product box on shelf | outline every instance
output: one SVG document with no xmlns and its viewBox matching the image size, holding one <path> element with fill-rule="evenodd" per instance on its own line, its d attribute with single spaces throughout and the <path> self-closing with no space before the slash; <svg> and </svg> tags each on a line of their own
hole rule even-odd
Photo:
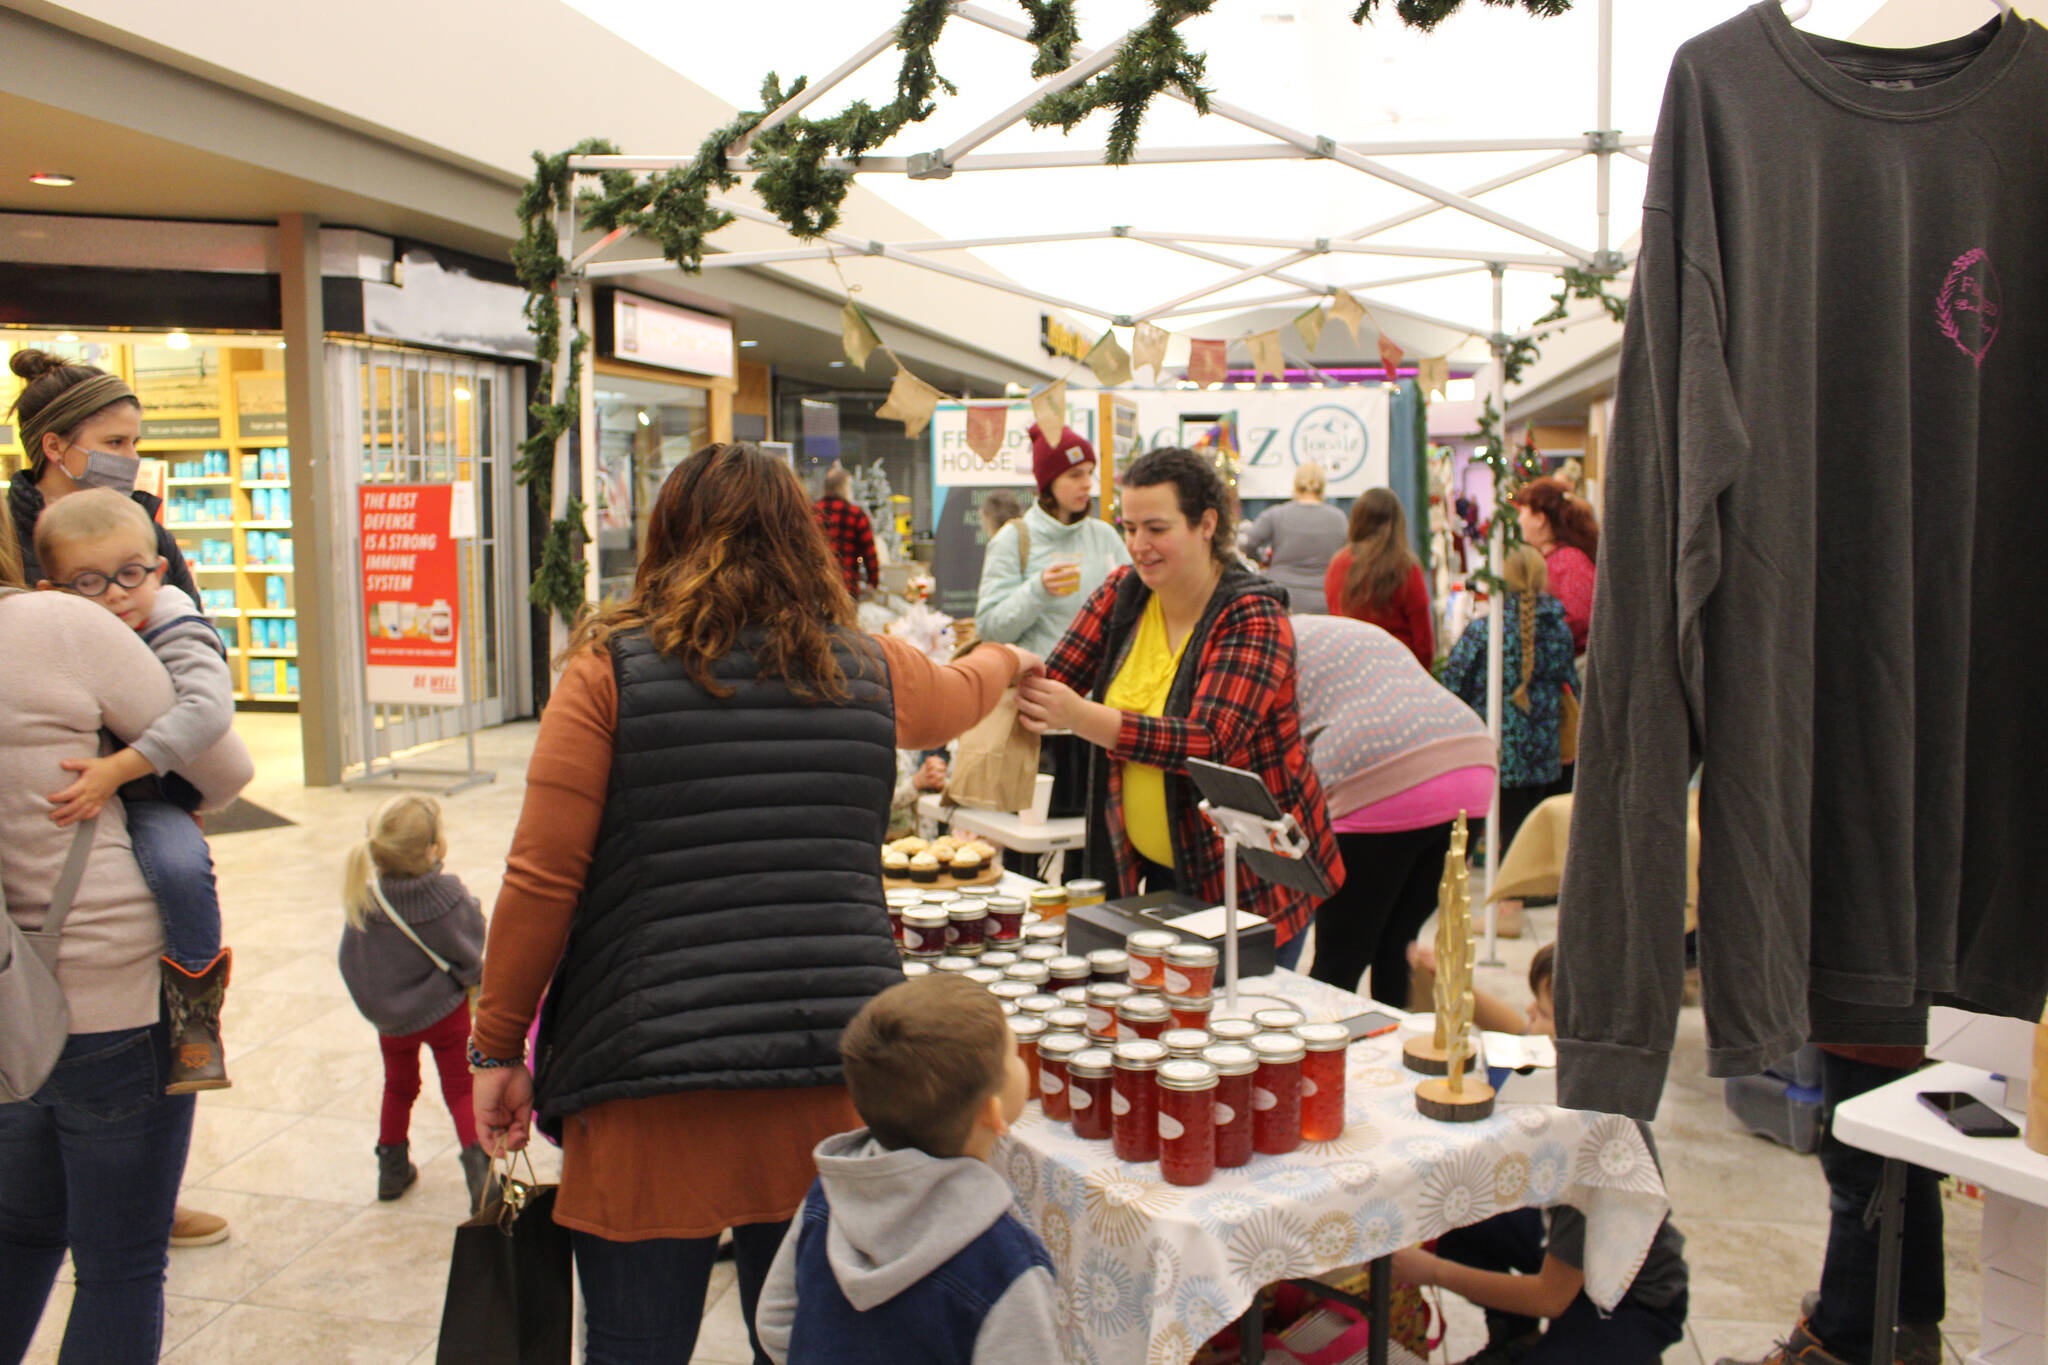
<svg viewBox="0 0 2048 1365">
<path fill-rule="evenodd" d="M 1123 949 L 1131 933 L 1165 928 L 1184 941 L 1211 944 L 1221 950 L 1221 909 L 1206 915 L 1211 908 L 1204 901 L 1175 892 L 1163 891 L 1071 908 L 1066 917 L 1067 952 L 1083 955 L 1096 949 Z M 1273 924 L 1241 909 L 1238 922 L 1239 976 L 1255 976 L 1270 973 L 1276 965 L 1276 933 Z M 1201 916 L 1191 928 L 1176 922 L 1192 916 Z M 1216 924 L 1215 932 L 1205 932 L 1211 920 Z"/>
</svg>

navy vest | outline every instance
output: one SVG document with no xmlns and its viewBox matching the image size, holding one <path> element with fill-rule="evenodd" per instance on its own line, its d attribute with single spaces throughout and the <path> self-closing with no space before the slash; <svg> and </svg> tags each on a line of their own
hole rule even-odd
<svg viewBox="0 0 2048 1365">
<path fill-rule="evenodd" d="M 790 1340 L 788 1365 L 970 1365 L 985 1318 L 1018 1278 L 1036 1266 L 1055 1274 L 1045 1246 L 1008 1212 L 930 1275 L 887 1302 L 862 1313 L 847 1300 L 830 1265 L 827 1248 L 830 1209 L 821 1183 L 815 1182 L 799 1215 L 796 1278 L 798 1306 Z"/>
<path fill-rule="evenodd" d="M 756 679 L 760 631 L 748 631 L 713 672 L 735 695 L 715 698 L 637 632 L 615 637 L 610 648 L 619 692 L 614 754 L 599 838 L 565 952 L 549 990 L 537 1059 L 536 1108 L 544 1129 L 558 1133 L 561 1117 L 609 1100 L 691 1090 L 797 1088 L 841 1084 L 839 1034 L 867 999 L 904 980 L 885 914 L 879 859 L 895 781 L 895 721 L 886 662 L 873 642 L 851 630 L 834 630 L 833 647 L 852 696 L 842 704 L 804 702 L 780 678 Z"/>
</svg>

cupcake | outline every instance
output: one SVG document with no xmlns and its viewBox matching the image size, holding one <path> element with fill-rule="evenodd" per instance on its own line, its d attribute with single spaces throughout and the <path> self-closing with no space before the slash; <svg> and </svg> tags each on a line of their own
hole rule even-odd
<svg viewBox="0 0 2048 1365">
<path fill-rule="evenodd" d="M 980 876 L 986 865 L 986 861 L 980 853 L 969 846 L 958 851 L 949 860 L 948 869 L 953 876 L 965 879 L 971 879 Z"/>
<path fill-rule="evenodd" d="M 929 852 L 920 852 L 911 857 L 908 862 L 908 874 L 913 881 L 925 883 L 936 883 L 940 870 L 940 862 Z"/>
<path fill-rule="evenodd" d="M 910 875 L 911 856 L 901 851 L 891 849 L 885 850 L 882 856 L 882 869 L 885 877 L 906 878 Z"/>
<path fill-rule="evenodd" d="M 908 856 L 913 856 L 918 853 L 928 851 L 929 845 L 926 840 L 916 836 L 908 836 L 897 840 L 886 846 L 891 850 L 901 852 Z"/>
<path fill-rule="evenodd" d="M 999 860 L 999 854 L 997 849 L 992 843 L 980 838 L 976 838 L 967 845 L 979 854 L 984 864 L 991 863 Z"/>
</svg>

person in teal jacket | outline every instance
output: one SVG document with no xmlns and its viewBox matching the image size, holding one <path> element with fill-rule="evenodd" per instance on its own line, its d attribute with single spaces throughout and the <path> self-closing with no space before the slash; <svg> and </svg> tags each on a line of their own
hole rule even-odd
<svg viewBox="0 0 2048 1365">
<path fill-rule="evenodd" d="M 1503 601 L 1502 730 L 1499 749 L 1501 847 L 1507 848 L 1524 817 L 1546 796 L 1561 774 L 1560 744 L 1564 687 L 1575 680 L 1572 641 L 1561 601 L 1548 593 L 1544 560 L 1534 548 L 1522 544 L 1508 554 L 1502 571 L 1507 590 Z M 1491 621 L 1485 614 L 1473 619 L 1449 654 L 1441 674 L 1444 685 L 1484 716 L 1486 709 L 1486 654 Z"/>
<path fill-rule="evenodd" d="M 1111 524 L 1089 514 L 1095 490 L 1096 456 L 1089 442 L 1069 428 L 1063 428 L 1056 443 L 1048 443 L 1036 423 L 1030 429 L 1038 501 L 1021 517 L 1000 529 L 987 547 L 977 598 L 975 625 L 978 638 L 1014 645 L 1045 656 L 1057 645 L 1083 604 L 1114 567 L 1131 563 L 1121 536 Z"/>
</svg>

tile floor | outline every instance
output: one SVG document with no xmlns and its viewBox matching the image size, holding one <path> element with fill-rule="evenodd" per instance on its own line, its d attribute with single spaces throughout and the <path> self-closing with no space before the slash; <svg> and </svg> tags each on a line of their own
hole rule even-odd
<svg viewBox="0 0 2048 1365">
<path fill-rule="evenodd" d="M 237 967 L 225 1024 L 235 1087 L 202 1097 L 185 1184 L 187 1202 L 228 1217 L 233 1235 L 220 1246 L 174 1252 L 170 1260 L 167 1362 L 317 1361 L 369 1365 L 421 1365 L 432 1360 L 452 1227 L 466 1203 L 453 1130 L 430 1081 L 415 1114 L 412 1142 L 422 1179 L 401 1201 L 375 1201 L 375 1119 L 382 1080 L 374 1033 L 351 1006 L 334 964 L 341 858 L 382 796 L 374 791 L 302 788 L 295 721 L 248 714 L 238 724 L 259 762 L 251 799 L 299 822 L 291 827 L 223 836 L 214 845 Z M 1688 1009 L 1656 1133 L 1693 1273 L 1688 1339 L 1667 1353 L 1667 1362 L 1712 1365 L 1722 1354 L 1755 1357 L 1782 1335 L 1816 1276 L 1826 1237 L 1826 1189 L 1816 1162 L 1744 1133 L 1722 1107 L 1719 1083 L 1705 1078 L 1700 1013 Z M 492 730 L 479 742 L 480 761 L 498 780 L 448 799 L 450 866 L 490 906 L 519 807 L 532 725 Z M 1976 1206 L 1948 1203 L 1950 1341 L 1958 1362 L 1974 1348 L 1978 1292 Z M 719 1266 L 696 1361 L 742 1365 L 751 1358 L 729 1266 Z M 1535 911 L 1527 938 L 1501 943 L 1502 968 L 1482 968 L 1482 984 L 1520 1000 L 1528 956 L 1554 933 L 1554 914 Z M 54 1362 L 71 1291 L 60 1281 L 27 1361 Z M 1458 1360 L 1484 1342 L 1478 1313 L 1450 1304 L 1449 1360 Z"/>
</svg>

